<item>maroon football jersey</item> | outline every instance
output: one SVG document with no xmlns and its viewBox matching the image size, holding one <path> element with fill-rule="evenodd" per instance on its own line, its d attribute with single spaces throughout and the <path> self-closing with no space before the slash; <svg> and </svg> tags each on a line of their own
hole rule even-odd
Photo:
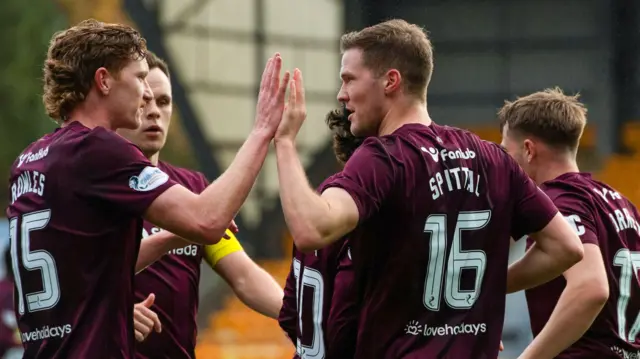
<svg viewBox="0 0 640 359">
<path fill-rule="evenodd" d="M 640 281 L 638 277 L 640 266 L 640 241 L 638 221 L 640 217 L 636 208 L 631 202 L 609 186 L 592 178 L 588 173 L 566 173 L 553 180 L 545 182 L 541 186 L 575 230 L 584 244 L 597 244 L 601 250 L 609 282 L 609 298 L 603 309 L 585 335 L 557 357 L 562 359 L 577 358 L 596 358 L 600 359 L 615 358 L 640 358 Z M 526 296 L 530 314 L 530 320 L 533 334 L 537 335 L 547 322 L 566 284 L 565 278 L 561 276 L 543 285 L 526 291 Z"/>
<path fill-rule="evenodd" d="M 354 297 L 346 296 L 339 298 L 334 297 L 334 288 L 338 287 L 351 286 L 353 277 L 349 273 L 352 269 L 350 265 L 351 259 L 347 254 L 348 248 L 347 239 L 342 239 L 328 247 L 311 253 L 302 253 L 294 247 L 291 269 L 286 282 L 282 309 L 278 319 L 281 327 L 289 336 L 296 346 L 296 353 L 294 358 L 315 358 L 319 359 L 350 358 L 344 353 L 353 350 L 356 335 L 350 337 L 345 330 L 341 331 L 342 336 L 327 340 L 327 332 L 334 332 L 338 331 L 328 320 L 330 313 L 335 305 L 339 308 L 352 308 Z M 339 328 L 353 326 L 353 322 L 346 314 L 341 312 Z M 334 175 L 323 182 L 319 187 L 318 191 L 323 192 L 325 184 L 333 180 Z M 343 301 L 336 304 L 336 300 Z"/>
<path fill-rule="evenodd" d="M 203 245 L 191 244 L 181 248 L 173 250 L 135 276 L 135 293 L 136 301 L 140 302 L 147 298 L 150 293 L 155 294 L 155 301 L 151 309 L 158 315 L 162 325 L 162 333 L 152 332 L 143 342 L 137 344 L 137 358 L 153 359 L 166 358 L 170 359 L 195 358 L 195 350 L 197 331 L 196 319 L 198 307 L 199 296 L 200 266 L 203 256 Z M 203 174 L 182 168 L 160 161 L 157 166 L 173 180 L 196 193 L 200 193 L 207 187 L 208 183 Z M 145 220 L 143 230 L 143 237 L 159 232 L 159 228 Z"/>
<path fill-rule="evenodd" d="M 22 345 L 18 334 L 16 317 L 15 315 L 13 303 L 13 283 L 7 278 L 0 280 L 0 358 L 13 358 L 22 357 L 22 355 L 18 356 L 22 351 Z"/>
<path fill-rule="evenodd" d="M 349 236 L 358 295 L 362 300 L 355 358 L 363 359 L 388 358 L 420 358 L 493 359 L 497 357 L 504 316 L 507 272 L 510 237 L 519 238 L 524 234 L 539 231 L 550 222 L 558 211 L 548 198 L 498 145 L 484 141 L 468 131 L 440 125 L 407 124 L 389 135 L 367 139 L 348 161 L 344 170 L 329 186 L 337 186 L 349 192 L 358 207 L 360 217 L 358 228 Z"/>
<path fill-rule="evenodd" d="M 99 127 L 90 130 L 78 122 L 74 122 L 45 136 L 27 147 L 13 164 L 10 173 L 8 218 L 9 222 L 13 271 L 15 280 L 15 309 L 27 358 L 133 358 L 135 354 L 133 323 L 133 276 L 141 238 L 142 216 L 151 203 L 175 182 L 148 161 L 137 147 L 112 131 Z"/>
</svg>

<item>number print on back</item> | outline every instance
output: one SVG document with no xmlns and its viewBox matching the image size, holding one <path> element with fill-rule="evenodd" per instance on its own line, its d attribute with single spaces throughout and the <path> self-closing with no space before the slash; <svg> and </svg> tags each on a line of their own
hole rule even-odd
<svg viewBox="0 0 640 359">
<path fill-rule="evenodd" d="M 294 275 L 296 282 L 296 298 L 298 318 L 298 325 L 300 329 L 300 335 L 297 339 L 296 351 L 301 359 L 325 359 L 324 335 L 322 327 L 324 290 L 324 281 L 320 272 L 312 268 L 302 266 L 300 261 L 294 258 L 293 263 Z M 305 313 L 307 319 L 310 315 L 313 323 L 313 334 L 303 333 L 303 310 L 309 306 L 302 305 L 311 301 L 311 313 Z M 313 294 L 311 298 L 304 297 L 305 287 L 310 288 Z M 301 277 L 301 268 L 303 269 Z"/>
<path fill-rule="evenodd" d="M 426 308 L 433 311 L 440 311 L 442 285 L 445 281 L 445 288 L 444 299 L 448 306 L 454 309 L 468 309 L 472 307 L 479 295 L 483 278 L 487 265 L 486 253 L 481 250 L 462 250 L 462 232 L 482 229 L 489 223 L 491 216 L 491 210 L 486 211 L 460 212 L 458 216 L 448 260 L 446 264 L 446 278 L 445 274 L 445 260 L 447 252 L 447 216 L 443 214 L 434 214 L 429 216 L 425 223 L 424 232 L 430 234 L 430 252 L 425 284 L 423 301 Z M 462 269 L 475 269 L 475 278 L 473 290 L 460 290 L 460 284 Z"/>
<path fill-rule="evenodd" d="M 21 316 L 25 313 L 25 305 L 24 301 L 26 297 L 28 311 L 33 312 L 45 310 L 53 308 L 59 301 L 61 296 L 56 264 L 55 260 L 51 254 L 45 250 L 30 250 L 30 232 L 40 230 L 46 227 L 51 217 L 51 210 L 44 210 L 25 214 L 22 217 L 20 232 L 18 232 L 18 217 L 12 218 L 9 225 L 10 233 L 12 264 L 18 296 L 18 310 Z M 37 270 L 41 271 L 42 279 L 42 290 L 37 292 L 28 293 L 24 294 L 23 291 L 19 265 L 20 261 L 26 270 L 31 271 Z M 20 243 L 20 252 L 18 249 L 18 240 Z"/>
</svg>

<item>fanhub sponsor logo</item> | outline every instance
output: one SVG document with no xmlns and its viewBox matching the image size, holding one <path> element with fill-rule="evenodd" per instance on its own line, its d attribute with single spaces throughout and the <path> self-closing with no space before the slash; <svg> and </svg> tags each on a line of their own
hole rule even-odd
<svg viewBox="0 0 640 359">
<path fill-rule="evenodd" d="M 446 149 L 442 149 L 440 152 L 440 156 L 443 161 L 445 161 L 448 159 L 474 159 L 476 156 L 475 152 L 467 148 L 466 148 L 465 152 L 460 149 L 458 149 L 450 151 Z"/>
<path fill-rule="evenodd" d="M 436 336 L 450 336 L 467 334 L 468 335 L 475 335 L 484 334 L 487 329 L 486 323 L 467 324 L 463 323 L 456 325 L 432 326 L 424 325 L 420 324 L 416 321 L 411 321 L 405 328 L 405 333 L 410 335 Z"/>
<path fill-rule="evenodd" d="M 450 150 L 446 149 L 441 149 L 438 156 L 438 151 L 432 147 L 428 148 L 422 147 L 421 150 L 426 153 L 428 153 L 435 162 L 439 162 L 440 157 L 444 163 L 444 161 L 456 159 L 474 159 L 476 156 L 475 152 L 467 148 L 464 151 L 461 149 Z"/>
<path fill-rule="evenodd" d="M 64 338 L 66 335 L 71 333 L 72 329 L 71 324 L 66 324 L 68 325 L 49 327 L 51 326 L 43 326 L 42 328 L 36 329 L 32 331 L 22 333 L 21 337 L 23 342 L 38 341 L 53 338 Z"/>
<path fill-rule="evenodd" d="M 28 163 L 40 160 L 47 156 L 48 154 L 49 147 L 47 147 L 43 149 L 39 149 L 36 153 L 31 152 L 25 153 L 27 154 L 22 154 L 19 156 L 18 163 L 17 167 L 21 167 L 24 163 Z"/>
</svg>

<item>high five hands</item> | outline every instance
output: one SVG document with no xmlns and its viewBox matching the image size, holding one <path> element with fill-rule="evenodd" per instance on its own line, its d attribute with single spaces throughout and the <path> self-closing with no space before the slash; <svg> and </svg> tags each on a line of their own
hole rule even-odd
<svg viewBox="0 0 640 359">
<path fill-rule="evenodd" d="M 281 78 L 282 62 L 281 54 L 277 53 L 267 61 L 262 77 L 256 111 L 256 119 L 253 130 L 261 132 L 277 141 L 294 141 L 306 117 L 306 106 L 302 75 L 300 69 L 295 69 L 292 78 L 287 70 Z M 287 86 L 289 90 L 289 94 L 285 105 Z"/>
</svg>

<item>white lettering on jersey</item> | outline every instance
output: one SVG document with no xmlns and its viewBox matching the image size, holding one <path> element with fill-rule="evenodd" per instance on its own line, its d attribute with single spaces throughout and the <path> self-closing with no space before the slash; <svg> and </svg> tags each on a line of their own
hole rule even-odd
<svg viewBox="0 0 640 359">
<path fill-rule="evenodd" d="M 454 167 L 437 173 L 429 179 L 429 185 L 432 192 L 432 197 L 434 200 L 448 192 L 463 190 L 473 194 L 479 197 L 479 185 L 481 182 L 481 178 L 479 174 L 475 174 L 472 170 L 466 167 Z"/>
<path fill-rule="evenodd" d="M 194 257 L 198 255 L 201 246 L 194 244 L 189 244 L 184 247 L 171 250 L 166 254 L 173 255 L 190 256 Z M 146 229 L 142 228 L 142 237 L 143 239 L 149 236 L 160 232 L 163 229 L 154 226 L 148 232 Z"/>
<path fill-rule="evenodd" d="M 441 149 L 439 155 L 443 162 L 448 160 L 459 159 L 474 159 L 476 156 L 475 152 L 467 148 L 463 151 L 462 149 L 449 150 L 445 149 Z M 434 161 L 434 162 L 438 162 L 438 152 L 435 148 L 431 147 L 428 148 L 422 147 L 421 148 L 422 151 L 429 154 Z"/>
<path fill-rule="evenodd" d="M 579 216 L 575 214 L 572 214 L 564 216 L 564 218 L 570 225 L 574 230 L 578 236 L 581 236 L 585 234 L 585 230 L 584 226 L 580 224 L 581 220 Z"/>
<path fill-rule="evenodd" d="M 23 171 L 18 177 L 11 185 L 11 204 L 15 203 L 18 198 L 25 194 L 31 193 L 35 194 L 39 196 L 43 196 L 45 185 L 46 176 L 44 174 L 37 171 Z"/>
<path fill-rule="evenodd" d="M 18 163 L 17 168 L 19 168 L 25 163 L 29 163 L 34 162 L 40 160 L 44 158 L 48 155 L 49 148 L 47 145 L 47 147 L 43 149 L 39 149 L 36 153 L 30 152 L 29 152 L 25 154 L 21 154 L 18 159 Z"/>
</svg>

